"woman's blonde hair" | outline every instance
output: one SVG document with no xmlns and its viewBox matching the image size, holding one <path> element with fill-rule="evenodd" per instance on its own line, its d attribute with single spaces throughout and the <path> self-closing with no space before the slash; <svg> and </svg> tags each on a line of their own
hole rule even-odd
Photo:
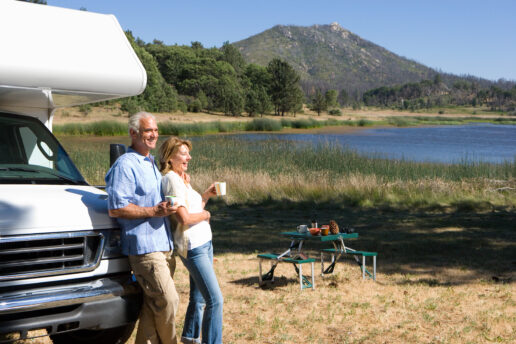
<svg viewBox="0 0 516 344">
<path fill-rule="evenodd" d="M 171 136 L 164 142 L 162 144 L 159 149 L 159 166 L 161 174 L 165 174 L 172 170 L 172 165 L 170 159 L 179 149 L 183 145 L 187 146 L 190 151 L 192 150 L 192 143 L 188 140 L 181 139 L 175 136 Z"/>
</svg>

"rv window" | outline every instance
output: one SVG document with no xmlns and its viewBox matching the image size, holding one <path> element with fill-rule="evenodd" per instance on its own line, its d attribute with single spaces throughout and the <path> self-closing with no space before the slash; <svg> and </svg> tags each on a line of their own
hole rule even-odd
<svg viewBox="0 0 516 344">
<path fill-rule="evenodd" d="M 71 184 L 87 184 L 57 140 L 39 120 L 31 117 L 0 114 L 0 183 Z"/>
</svg>

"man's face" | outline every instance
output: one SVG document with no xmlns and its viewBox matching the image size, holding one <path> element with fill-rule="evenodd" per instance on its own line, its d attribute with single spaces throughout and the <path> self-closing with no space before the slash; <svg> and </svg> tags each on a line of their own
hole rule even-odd
<svg viewBox="0 0 516 344">
<path fill-rule="evenodd" d="M 155 148 L 159 134 L 158 133 L 158 128 L 156 122 L 151 118 L 142 118 L 140 121 L 140 128 L 139 132 L 131 131 L 132 145 L 134 146 L 135 150 L 146 155 L 150 152 L 150 150 Z"/>
</svg>

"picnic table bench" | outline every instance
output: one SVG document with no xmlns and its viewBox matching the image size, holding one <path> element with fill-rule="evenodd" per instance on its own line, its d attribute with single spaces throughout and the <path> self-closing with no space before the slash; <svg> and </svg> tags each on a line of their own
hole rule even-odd
<svg viewBox="0 0 516 344">
<path fill-rule="evenodd" d="M 308 258 L 300 255 L 294 258 L 282 256 L 277 254 L 267 253 L 262 254 L 258 254 L 259 262 L 259 284 L 262 285 L 266 283 L 265 281 L 274 281 L 274 271 L 278 263 L 282 262 L 291 263 L 294 265 L 295 269 L 299 276 L 300 289 L 310 288 L 315 289 L 314 268 L 314 264 L 316 260 L 313 258 Z M 262 275 L 262 260 L 271 260 L 271 268 L 267 274 Z M 302 265 L 309 263 L 311 267 L 311 280 L 304 276 L 302 272 Z"/>
</svg>

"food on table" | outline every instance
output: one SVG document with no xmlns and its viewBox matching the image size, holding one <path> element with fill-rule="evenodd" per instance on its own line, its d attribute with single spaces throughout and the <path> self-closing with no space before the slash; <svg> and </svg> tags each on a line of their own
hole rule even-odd
<svg viewBox="0 0 516 344">
<path fill-rule="evenodd" d="M 331 220 L 329 224 L 329 230 L 331 234 L 339 234 L 339 228 L 337 222 L 333 220 Z"/>
</svg>

